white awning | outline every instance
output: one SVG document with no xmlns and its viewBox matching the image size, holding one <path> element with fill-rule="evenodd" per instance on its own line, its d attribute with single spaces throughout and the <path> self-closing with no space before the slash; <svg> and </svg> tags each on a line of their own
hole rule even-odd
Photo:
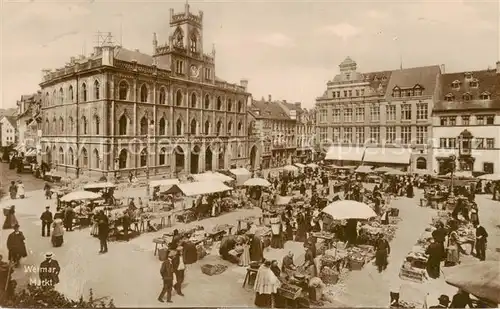
<svg viewBox="0 0 500 309">
<path fill-rule="evenodd" d="M 315 163 L 310 163 L 306 165 L 308 166 L 306 167 L 315 168 L 313 169 L 320 168 L 318 167 L 320 166 Z"/>
<path fill-rule="evenodd" d="M 230 169 L 229 171 L 236 176 L 251 175 L 251 172 L 249 171 L 245 168 L 238 168 L 234 169 Z"/>
<path fill-rule="evenodd" d="M 175 193 L 179 191 L 183 193 L 186 196 L 192 196 L 216 193 L 232 190 L 232 189 L 221 182 L 212 180 L 212 181 L 197 182 L 177 184 L 172 186 L 166 193 Z"/>
<path fill-rule="evenodd" d="M 355 172 L 360 173 L 371 173 L 373 171 L 371 166 L 362 165 L 364 166 L 359 166 L 355 171 Z"/>
<path fill-rule="evenodd" d="M 374 163 L 397 164 L 409 165 L 411 157 L 411 149 L 403 148 L 366 148 L 364 157 L 363 162 Z"/>
<path fill-rule="evenodd" d="M 343 147 L 337 146 L 331 146 L 326 153 L 325 160 L 335 160 L 358 161 L 362 161 L 365 147 L 351 146 L 347 146 Z"/>
<path fill-rule="evenodd" d="M 231 177 L 217 172 L 204 172 L 206 173 L 197 174 L 193 174 L 192 177 L 197 181 L 201 182 L 208 181 L 212 181 L 212 180 L 224 182 L 228 181 L 232 181 L 235 180 Z"/>
<path fill-rule="evenodd" d="M 116 185 L 110 182 L 100 182 L 96 183 L 91 183 L 84 185 L 84 189 L 91 189 L 108 188 L 112 188 L 116 187 Z"/>
<path fill-rule="evenodd" d="M 298 172 L 299 170 L 299 168 L 295 166 L 291 165 L 287 165 L 283 167 L 284 170 L 294 172 Z"/>
<path fill-rule="evenodd" d="M 300 168 L 304 169 L 304 168 L 307 166 L 301 163 L 294 163 L 294 165 Z"/>
<path fill-rule="evenodd" d="M 173 185 L 179 184 L 181 182 L 177 179 L 163 179 L 159 180 L 156 180 L 150 181 L 150 187 L 159 187 L 157 186 L 163 187 L 169 187 Z"/>
</svg>

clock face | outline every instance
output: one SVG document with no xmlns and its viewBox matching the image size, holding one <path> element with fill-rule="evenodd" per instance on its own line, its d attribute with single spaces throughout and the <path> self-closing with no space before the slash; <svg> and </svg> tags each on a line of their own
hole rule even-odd
<svg viewBox="0 0 500 309">
<path fill-rule="evenodd" d="M 194 77 L 198 77 L 199 73 L 199 68 L 195 65 L 193 65 L 190 67 L 191 71 L 191 75 Z"/>
</svg>

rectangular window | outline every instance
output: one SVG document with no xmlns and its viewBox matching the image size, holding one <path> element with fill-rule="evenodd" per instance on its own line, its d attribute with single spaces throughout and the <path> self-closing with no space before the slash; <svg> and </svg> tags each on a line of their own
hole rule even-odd
<svg viewBox="0 0 500 309">
<path fill-rule="evenodd" d="M 337 95 L 336 95 L 339 99 L 341 97 L 340 94 L 342 93 L 339 91 L 337 91 Z"/>
<path fill-rule="evenodd" d="M 340 109 L 335 109 L 331 112 L 333 112 L 332 117 L 332 122 L 337 123 L 341 122 L 340 121 Z"/>
<path fill-rule="evenodd" d="M 427 134 L 428 130 L 427 126 L 417 126 L 416 129 L 416 143 L 419 145 L 423 145 L 427 143 Z"/>
<path fill-rule="evenodd" d="M 345 97 L 349 96 L 346 94 L 348 94 L 347 90 L 342 91 L 344 92 L 344 97 Z"/>
<path fill-rule="evenodd" d="M 380 108 L 377 106 L 372 106 L 371 108 L 370 106 L 370 111 L 371 121 L 374 122 L 378 122 L 380 119 Z"/>
<path fill-rule="evenodd" d="M 443 126 L 447 126 L 448 124 L 448 117 L 440 117 L 440 125 Z"/>
<path fill-rule="evenodd" d="M 205 68 L 204 72 L 205 74 L 205 78 L 206 80 L 210 80 L 211 78 L 211 69 L 209 68 Z"/>
<path fill-rule="evenodd" d="M 359 97 L 360 93 L 360 91 L 358 90 L 356 90 L 356 96 Z"/>
<path fill-rule="evenodd" d="M 428 118 L 428 104 L 426 103 L 418 103 L 417 106 L 417 120 L 427 120 Z"/>
<path fill-rule="evenodd" d="M 334 90 L 332 93 L 332 97 L 335 98 L 336 98 L 336 93 Z"/>
<path fill-rule="evenodd" d="M 484 144 L 484 138 L 474 138 L 475 143 L 476 147 L 476 149 L 484 149 L 485 145 Z"/>
<path fill-rule="evenodd" d="M 401 120 L 411 120 L 412 115 L 411 114 L 411 105 L 409 104 L 402 104 L 401 107 Z"/>
<path fill-rule="evenodd" d="M 447 139 L 445 138 L 440 138 L 440 146 L 438 147 L 443 148 L 447 148 Z"/>
<path fill-rule="evenodd" d="M 485 125 L 485 120 L 484 116 L 476 116 L 476 124 L 479 125 Z"/>
<path fill-rule="evenodd" d="M 448 125 L 452 126 L 456 126 L 456 118 L 458 117 L 454 116 L 450 116 L 448 119 Z"/>
<path fill-rule="evenodd" d="M 452 149 L 456 149 L 456 138 L 448 138 L 448 148 Z"/>
<path fill-rule="evenodd" d="M 470 123 L 470 116 L 461 116 L 462 124 L 464 126 L 468 126 Z"/>
<path fill-rule="evenodd" d="M 365 141 L 365 134 L 364 127 L 356 127 L 356 135 L 355 137 L 356 143 L 361 144 L 363 144 Z"/>
<path fill-rule="evenodd" d="M 395 142 L 396 138 L 396 128 L 394 127 L 386 127 L 386 141 L 387 143 L 391 143 Z"/>
<path fill-rule="evenodd" d="M 387 108 L 386 112 L 387 116 L 387 121 L 395 121 L 396 119 L 396 106 L 394 105 L 388 105 Z"/>
<path fill-rule="evenodd" d="M 179 74 L 184 74 L 184 62 L 181 60 L 177 60 L 176 63 L 176 73 Z"/>
<path fill-rule="evenodd" d="M 486 124 L 489 125 L 493 125 L 494 123 L 494 119 L 496 118 L 492 115 L 488 115 L 487 117 L 486 115 Z"/>
<path fill-rule="evenodd" d="M 364 96 L 365 92 L 365 89 L 361 89 L 361 96 Z"/>
<path fill-rule="evenodd" d="M 486 148 L 489 149 L 494 149 L 495 147 L 494 138 L 486 138 Z"/>
<path fill-rule="evenodd" d="M 335 143 L 338 143 L 340 140 L 340 128 L 333 128 L 333 137 L 332 141 Z"/>
<path fill-rule="evenodd" d="M 352 90 L 350 90 L 348 91 L 349 97 L 352 97 Z"/>
<path fill-rule="evenodd" d="M 327 122 L 327 116 L 328 110 L 326 109 L 321 109 L 320 112 L 320 118 L 319 116 L 320 123 L 324 123 Z"/>
<path fill-rule="evenodd" d="M 380 127 L 370 127 L 370 142 L 375 143 L 380 143 Z"/>
<path fill-rule="evenodd" d="M 352 143 L 353 136 L 352 129 L 351 127 L 345 127 L 344 130 L 343 143 Z"/>
<path fill-rule="evenodd" d="M 401 142 L 404 144 L 410 144 L 411 142 L 411 127 L 407 126 L 403 126 L 405 127 L 401 127 Z"/>
<path fill-rule="evenodd" d="M 494 172 L 494 163 L 488 162 L 484 162 L 483 165 L 483 171 L 488 174 L 493 174 Z"/>
<path fill-rule="evenodd" d="M 352 122 L 353 111 L 352 108 L 348 108 L 344 110 L 344 122 Z"/>
<path fill-rule="evenodd" d="M 320 137 L 319 135 L 320 141 L 321 143 L 327 141 L 328 137 L 328 128 L 324 127 L 320 127 Z"/>
<path fill-rule="evenodd" d="M 364 122 L 364 108 L 360 107 L 362 108 L 356 108 L 356 122 Z"/>
</svg>

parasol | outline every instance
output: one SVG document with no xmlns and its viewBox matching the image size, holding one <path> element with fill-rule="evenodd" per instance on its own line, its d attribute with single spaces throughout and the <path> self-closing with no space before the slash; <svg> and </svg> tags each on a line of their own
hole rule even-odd
<svg viewBox="0 0 500 309">
<path fill-rule="evenodd" d="M 499 181 L 500 179 L 500 175 L 498 174 L 484 174 L 486 175 L 482 175 L 477 178 L 483 180 L 495 181 Z"/>
<path fill-rule="evenodd" d="M 270 182 L 265 179 L 261 178 L 251 178 L 244 182 L 243 186 L 253 186 L 268 187 L 271 185 Z"/>
<path fill-rule="evenodd" d="M 445 281 L 449 284 L 465 291 L 479 298 L 485 299 L 496 303 L 500 303 L 500 269 L 497 261 L 483 261 L 470 264 L 464 264 L 456 266 L 445 272 Z"/>
<path fill-rule="evenodd" d="M 331 215 L 334 219 L 338 220 L 353 219 L 368 219 L 377 216 L 370 206 L 364 203 L 359 202 L 351 200 L 342 200 L 340 201 L 336 201 L 330 204 L 321 211 L 325 213 Z"/>
<path fill-rule="evenodd" d="M 368 173 L 366 174 L 373 172 L 372 167 L 370 166 L 359 166 L 355 171 L 355 172 L 360 173 Z"/>
<path fill-rule="evenodd" d="M 63 196 L 60 200 L 64 202 L 76 201 L 85 200 L 90 200 L 97 199 L 101 198 L 101 195 L 99 194 L 94 193 L 90 191 L 75 191 L 70 193 Z"/>
</svg>

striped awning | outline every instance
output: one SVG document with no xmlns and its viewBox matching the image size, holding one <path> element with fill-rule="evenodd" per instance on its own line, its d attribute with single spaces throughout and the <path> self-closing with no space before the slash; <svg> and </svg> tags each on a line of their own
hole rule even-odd
<svg viewBox="0 0 500 309">
<path fill-rule="evenodd" d="M 25 154 L 26 157 L 32 157 L 37 155 L 37 152 L 35 148 L 32 148 L 28 150 Z"/>
</svg>

